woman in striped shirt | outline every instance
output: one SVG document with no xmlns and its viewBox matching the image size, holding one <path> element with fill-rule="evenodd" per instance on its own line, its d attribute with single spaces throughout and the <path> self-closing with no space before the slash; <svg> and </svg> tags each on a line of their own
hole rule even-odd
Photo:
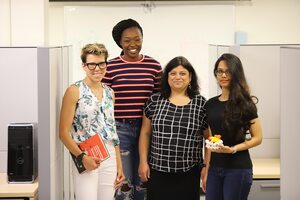
<svg viewBox="0 0 300 200">
<path fill-rule="evenodd" d="M 142 47 L 143 37 L 143 31 L 139 23 L 132 19 L 127 19 L 121 21 L 114 26 L 112 33 L 114 39 L 117 44 L 122 50 L 121 55 L 113 59 L 108 62 L 107 73 L 102 81 L 113 89 L 115 93 L 115 114 L 117 131 L 120 141 L 121 155 L 123 163 L 123 167 L 126 179 L 123 183 L 122 187 L 116 192 L 116 199 L 126 199 L 143 200 L 146 189 L 145 185 L 140 180 L 138 176 L 138 167 L 139 161 L 138 144 L 139 136 L 143 113 L 142 111 L 144 104 L 151 95 L 158 90 L 161 72 L 162 71 L 160 63 L 151 57 L 141 54 L 140 53 Z"/>
</svg>

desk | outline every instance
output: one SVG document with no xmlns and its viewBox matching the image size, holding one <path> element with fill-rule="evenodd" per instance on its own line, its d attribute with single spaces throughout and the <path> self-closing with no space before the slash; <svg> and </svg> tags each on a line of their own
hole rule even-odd
<svg viewBox="0 0 300 200">
<path fill-rule="evenodd" d="M 252 159 L 253 165 L 253 179 L 280 179 L 280 159 L 262 159 L 254 158 Z"/>
<path fill-rule="evenodd" d="M 38 200 L 38 182 L 36 179 L 34 183 L 10 183 L 12 184 L 7 183 L 7 174 L 5 173 L 0 173 L 0 199 L 4 197 L 18 197 L 29 198 L 29 200 Z"/>
<path fill-rule="evenodd" d="M 280 159 L 257 159 L 253 158 L 252 160 L 253 164 L 253 185 L 252 185 L 250 193 L 248 197 L 248 200 L 280 200 Z"/>
</svg>

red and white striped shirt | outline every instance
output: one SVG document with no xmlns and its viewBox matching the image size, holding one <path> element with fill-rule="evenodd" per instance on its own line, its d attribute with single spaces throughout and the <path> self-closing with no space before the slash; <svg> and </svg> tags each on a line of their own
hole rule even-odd
<svg viewBox="0 0 300 200">
<path fill-rule="evenodd" d="M 119 56 L 113 59 L 108 62 L 107 71 L 105 76 L 101 81 L 113 89 L 115 93 L 115 118 L 119 119 L 130 118 L 142 118 L 143 114 L 143 107 L 145 103 L 151 95 L 159 90 L 159 86 L 161 75 L 162 69 L 160 63 L 151 57 L 144 55 L 140 61 L 132 62 L 127 61 L 123 59 Z"/>
</svg>

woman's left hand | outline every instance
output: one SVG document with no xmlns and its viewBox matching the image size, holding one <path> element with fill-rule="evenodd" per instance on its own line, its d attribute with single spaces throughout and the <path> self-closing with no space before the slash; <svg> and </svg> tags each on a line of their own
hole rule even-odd
<svg viewBox="0 0 300 200">
<path fill-rule="evenodd" d="M 232 148 L 228 146 L 224 146 L 223 144 L 218 147 L 220 148 L 215 149 L 211 149 L 210 148 L 211 152 L 220 153 L 230 153 L 228 154 L 232 153 Z"/>
<path fill-rule="evenodd" d="M 125 180 L 125 176 L 123 172 L 123 169 L 118 169 L 117 175 L 114 185 L 115 189 L 117 189 L 121 187 L 122 186 L 122 182 Z"/>
</svg>

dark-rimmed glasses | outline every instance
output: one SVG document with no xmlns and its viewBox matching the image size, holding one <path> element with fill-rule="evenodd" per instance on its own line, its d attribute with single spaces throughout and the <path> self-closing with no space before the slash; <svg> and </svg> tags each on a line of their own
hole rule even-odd
<svg viewBox="0 0 300 200">
<path fill-rule="evenodd" d="M 85 63 L 88 69 L 91 70 L 95 70 L 97 66 L 98 67 L 100 68 L 98 69 L 105 69 L 107 66 L 107 62 L 101 62 L 97 63 Z"/>
<path fill-rule="evenodd" d="M 219 69 L 215 71 L 215 74 L 219 77 L 220 77 L 224 74 L 227 76 L 231 76 L 231 74 L 228 70 L 224 71 Z"/>
</svg>

